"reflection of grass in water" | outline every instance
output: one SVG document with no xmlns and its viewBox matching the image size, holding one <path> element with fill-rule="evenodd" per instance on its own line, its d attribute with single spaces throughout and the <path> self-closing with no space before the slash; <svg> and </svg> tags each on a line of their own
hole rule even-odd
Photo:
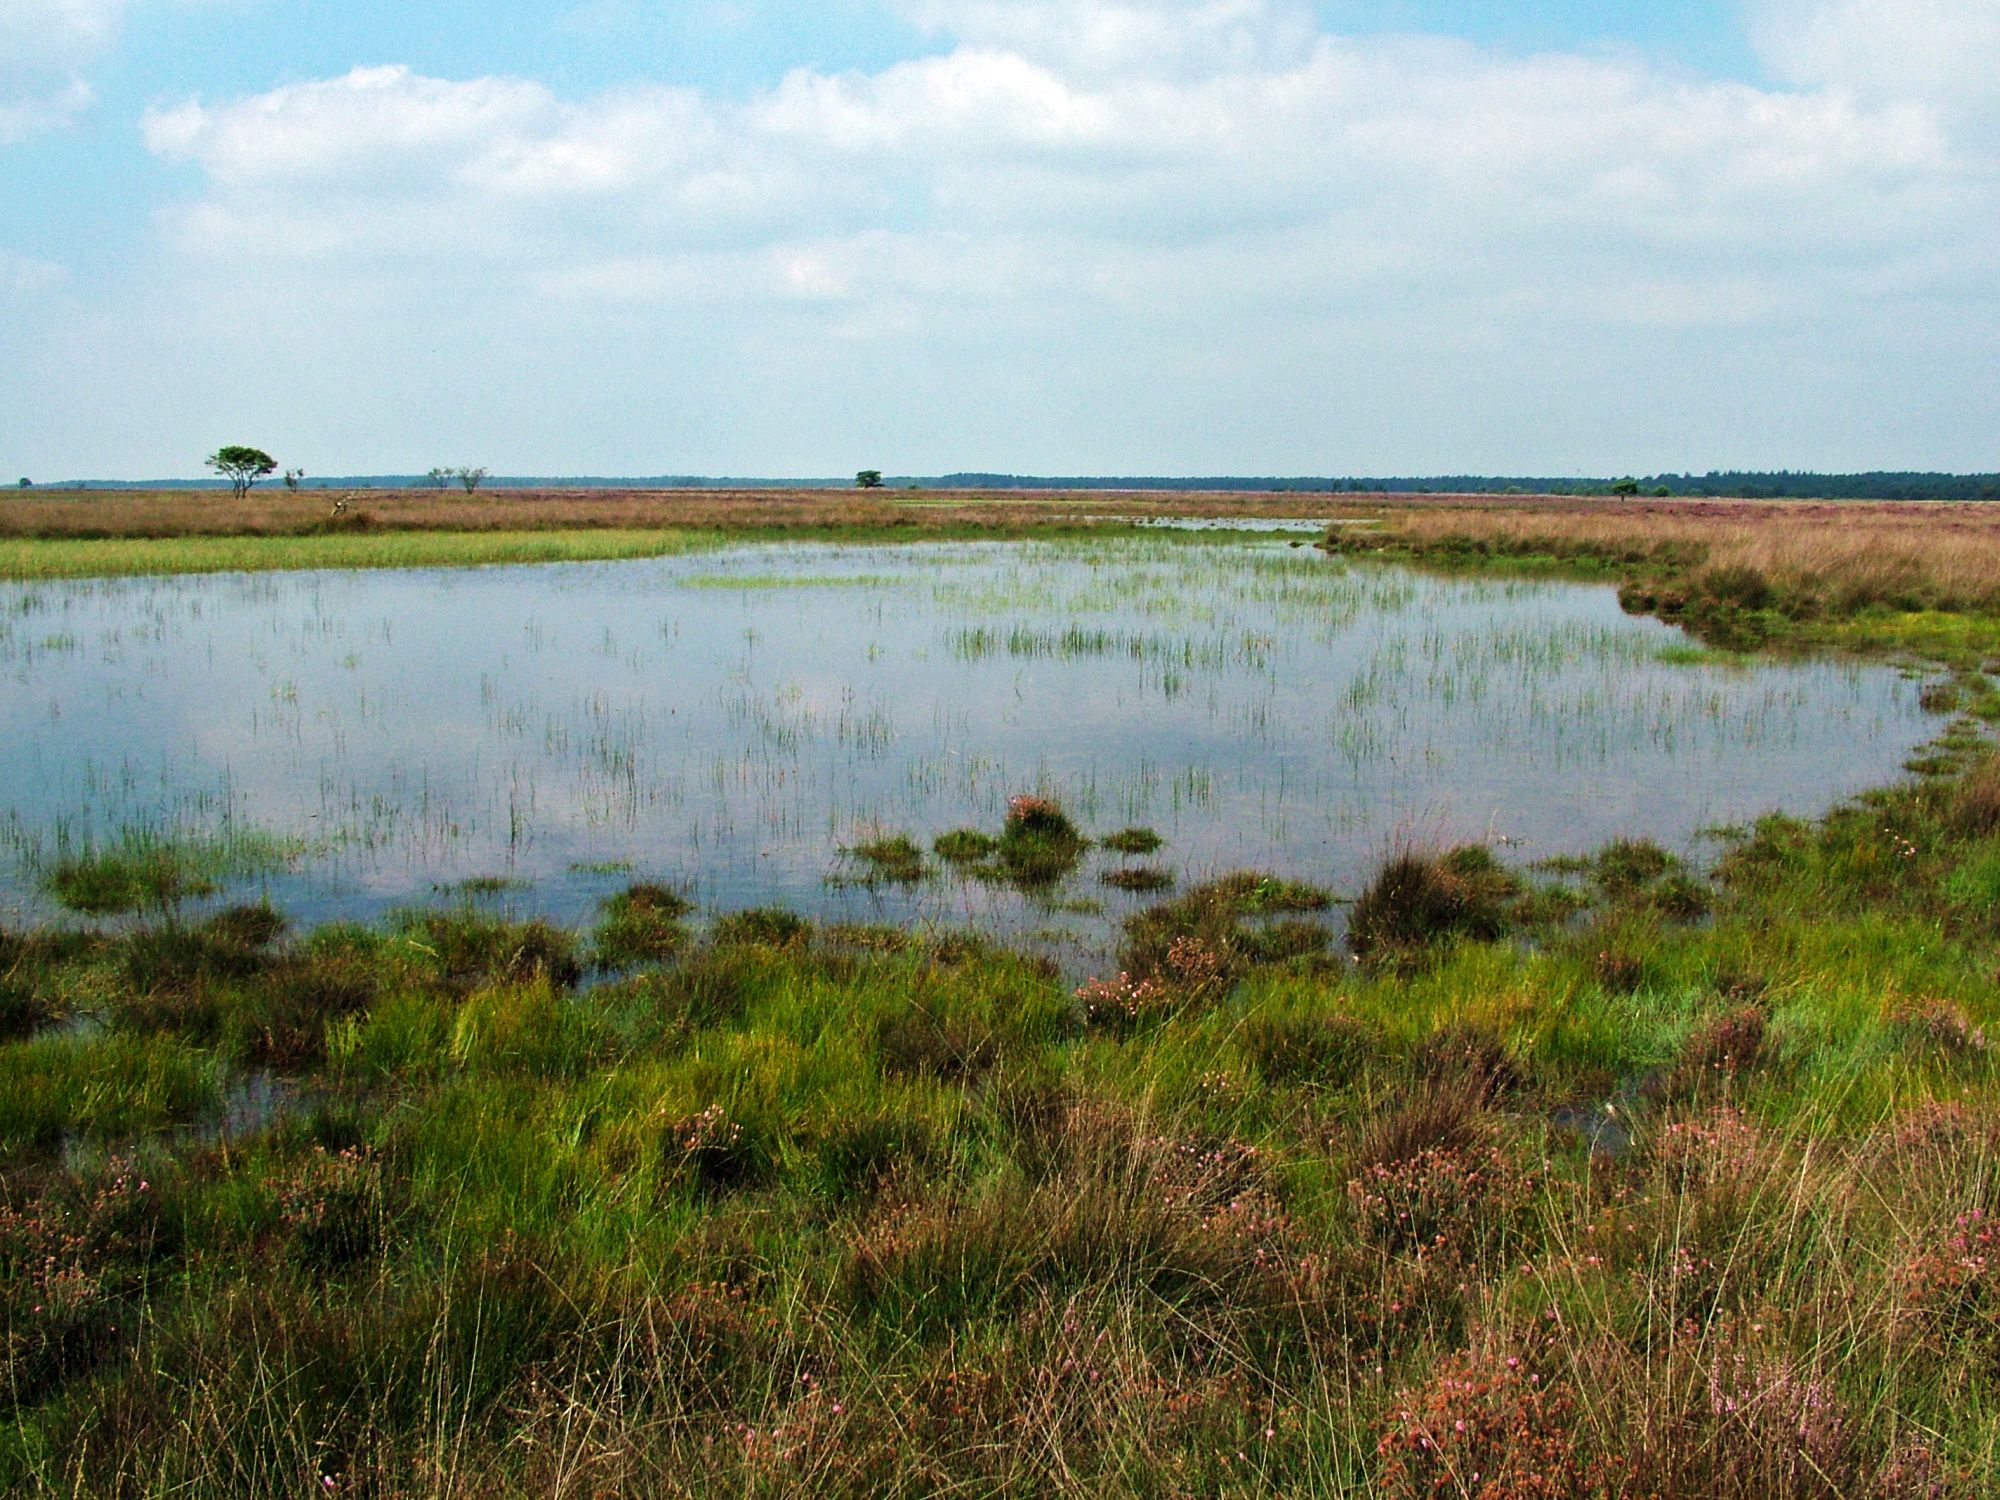
<svg viewBox="0 0 2000 1500">
<path fill-rule="evenodd" d="M 853 574 L 766 573 L 762 574 L 701 574 L 680 581 L 684 587 L 695 589 L 756 591 L 765 590 L 850 587 L 880 589 L 900 587 L 909 582 L 906 577 L 883 574 Z"/>
</svg>

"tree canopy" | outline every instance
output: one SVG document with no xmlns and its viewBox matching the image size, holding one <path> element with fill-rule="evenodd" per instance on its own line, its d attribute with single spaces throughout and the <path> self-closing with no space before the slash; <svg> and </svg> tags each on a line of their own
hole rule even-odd
<svg viewBox="0 0 2000 1500">
<path fill-rule="evenodd" d="M 254 483 L 275 471 L 277 461 L 261 449 L 243 445 L 224 445 L 205 460 L 205 464 L 229 480 L 235 497 L 241 500 Z"/>
</svg>

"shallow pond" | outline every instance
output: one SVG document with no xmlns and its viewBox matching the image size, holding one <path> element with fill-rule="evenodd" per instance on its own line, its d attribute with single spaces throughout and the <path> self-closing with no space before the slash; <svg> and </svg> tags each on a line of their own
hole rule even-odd
<svg viewBox="0 0 2000 1500">
<path fill-rule="evenodd" d="M 1097 930 L 1144 899 L 1099 884 L 1118 858 L 1094 852 L 1053 901 L 938 872 L 914 887 L 849 885 L 842 847 L 879 834 L 999 828 L 1010 794 L 1052 794 L 1090 832 L 1150 824 L 1167 842 L 1152 859 L 1182 878 L 1253 865 L 1352 891 L 1394 842 L 1488 840 L 1526 860 L 1639 834 L 1688 850 L 1700 829 L 1778 808 L 1807 814 L 1889 776 L 1933 727 L 1895 671 L 1833 662 L 1733 664 L 1694 649 L 1678 630 L 1622 615 L 1609 587 L 1427 576 L 1268 541 L 1149 537 L 1113 541 L 895 546 L 760 545 L 652 561 L 435 571 L 235 575 L 0 587 L 0 811 L 13 854 L 0 898 L 17 919 L 46 913 L 30 862 L 131 828 L 265 830 L 295 843 L 289 866 L 250 882 L 298 920 L 370 916 L 474 877 L 493 877 L 513 907 L 581 921 L 600 897 L 637 877 L 681 882 L 711 908 L 774 904 L 862 921 L 974 921 L 1006 931 Z"/>
</svg>

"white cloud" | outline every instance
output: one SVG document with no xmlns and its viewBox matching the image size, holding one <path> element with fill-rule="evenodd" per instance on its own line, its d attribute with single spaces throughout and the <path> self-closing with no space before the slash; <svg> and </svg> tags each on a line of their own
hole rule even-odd
<svg viewBox="0 0 2000 1500">
<path fill-rule="evenodd" d="M 1318 32 L 1309 6 L 1282 0 L 897 0 L 897 8 L 930 32 L 949 35 L 969 44 L 999 48 L 1087 73 L 1134 72 L 1207 75 L 1281 67 L 1298 60 L 1310 47 Z"/>
<path fill-rule="evenodd" d="M 498 464 L 554 467 L 581 421 L 611 446 L 595 467 L 809 469 L 855 425 L 891 424 L 913 451 L 889 462 L 1129 469 L 1579 466 L 1834 460 L 1869 411 L 1867 462 L 1923 461 L 1945 434 L 1991 428 L 1994 343 L 1996 159 L 1958 84 L 1945 88 L 1851 37 L 1934 13 L 1975 44 L 1985 11 L 1910 0 L 1828 0 L 1811 11 L 1758 0 L 1759 37 L 1795 83 L 1771 89 L 1663 72 L 1636 55 L 1504 55 L 1446 39 L 1322 35 L 1295 8 L 1252 0 L 1089 0 L 1076 4 L 909 0 L 905 11 L 947 39 L 944 51 L 867 73 L 801 71 L 742 101 L 660 86 L 565 100 L 532 79 L 437 79 L 392 66 L 149 114 L 149 147 L 200 169 L 204 187 L 163 219 L 174 249 L 161 323 L 198 324 L 201 304 L 264 313 L 266 350 L 235 344 L 234 360 L 263 370 L 256 399 L 308 398 L 297 352 L 310 344 L 316 368 L 381 370 L 379 341 L 491 351 L 474 369 L 451 366 L 469 424 L 488 423 Z M 421 417 L 385 391 L 369 441 L 393 447 Z M 651 459 L 666 409 L 709 446 Z M 341 382 L 338 410 L 367 406 L 365 377 Z"/>
<path fill-rule="evenodd" d="M 68 280 L 68 270 L 58 263 L 19 254 L 0 248 L 0 296 L 28 297 L 40 295 L 62 287 Z"/>
<path fill-rule="evenodd" d="M 7 145 L 64 125 L 89 108 L 94 95 L 82 71 L 112 45 L 119 33 L 125 8 L 124 0 L 0 0 L 0 145 Z"/>
<path fill-rule="evenodd" d="M 1889 97 L 1989 108 L 2000 102 L 2000 7 L 1991 0 L 1749 0 L 1752 31 L 1767 59 L 1781 76 L 1800 84 L 1839 86 L 1865 97 Z"/>
</svg>

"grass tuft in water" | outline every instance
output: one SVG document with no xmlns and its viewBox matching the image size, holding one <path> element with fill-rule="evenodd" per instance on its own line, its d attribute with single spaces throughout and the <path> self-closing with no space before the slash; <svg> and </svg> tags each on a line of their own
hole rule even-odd
<svg viewBox="0 0 2000 1500">
<path fill-rule="evenodd" d="M 694 904 L 679 891 L 656 883 L 637 882 L 600 903 L 600 920 L 591 937 L 593 960 L 603 968 L 625 968 L 665 960 L 681 948 L 687 936 L 683 920 Z"/>
<path fill-rule="evenodd" d="M 1164 841 L 1160 835 L 1151 828 L 1134 826 L 1118 830 L 1100 839 L 1099 843 L 1105 848 L 1121 854 L 1141 856 L 1153 853 L 1163 846 Z"/>
<path fill-rule="evenodd" d="M 1155 866 L 1130 866 L 1104 871 L 1099 878 L 1103 884 L 1117 889 L 1138 892 L 1169 890 L 1175 883 L 1176 878 L 1170 870 Z"/>
<path fill-rule="evenodd" d="M 969 866 L 981 864 L 990 859 L 998 849 L 999 840 L 987 833 L 972 829 L 960 829 L 940 835 L 933 843 L 933 848 L 938 857 L 955 866 Z"/>
<path fill-rule="evenodd" d="M 859 883 L 915 884 L 927 874 L 926 862 L 919 846 L 906 835 L 898 834 L 879 838 L 845 848 L 843 853 L 863 867 Z"/>
</svg>

